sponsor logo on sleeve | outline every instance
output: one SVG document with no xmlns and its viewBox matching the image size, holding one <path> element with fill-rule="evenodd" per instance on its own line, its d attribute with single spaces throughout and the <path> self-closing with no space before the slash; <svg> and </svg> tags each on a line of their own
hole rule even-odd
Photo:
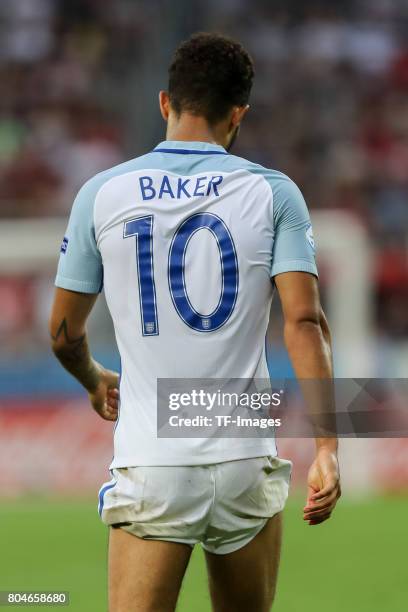
<svg viewBox="0 0 408 612">
<path fill-rule="evenodd" d="M 66 237 L 64 237 L 61 244 L 60 252 L 64 254 L 66 253 L 68 245 L 68 238 Z"/>
<path fill-rule="evenodd" d="M 309 223 L 306 230 L 306 237 L 309 243 L 313 250 L 315 250 L 315 243 L 313 233 L 313 229 L 311 223 Z"/>
</svg>

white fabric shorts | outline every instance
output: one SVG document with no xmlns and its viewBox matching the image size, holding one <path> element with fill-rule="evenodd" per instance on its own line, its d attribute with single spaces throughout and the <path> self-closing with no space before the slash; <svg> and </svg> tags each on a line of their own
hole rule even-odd
<svg viewBox="0 0 408 612">
<path fill-rule="evenodd" d="M 112 480 L 101 487 L 99 494 L 99 514 L 106 525 L 117 526 L 140 538 L 170 541 L 194 545 L 200 542 L 205 550 L 218 554 L 226 554 L 239 549 L 251 541 L 263 527 L 268 519 L 283 509 L 287 500 L 292 463 L 276 457 L 265 456 L 200 466 L 146 466 L 111 469 Z"/>
</svg>

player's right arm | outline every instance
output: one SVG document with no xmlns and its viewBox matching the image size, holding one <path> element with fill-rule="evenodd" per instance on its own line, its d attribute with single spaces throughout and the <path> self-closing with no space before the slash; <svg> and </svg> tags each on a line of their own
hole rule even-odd
<svg viewBox="0 0 408 612">
<path fill-rule="evenodd" d="M 326 318 L 321 307 L 316 277 L 309 273 L 299 272 L 289 272 L 276 275 L 275 281 L 281 300 L 284 317 L 284 333 L 285 343 L 297 378 L 302 381 L 306 380 L 317 381 L 309 386 L 305 385 L 305 396 L 309 391 L 313 396 L 311 409 L 318 417 L 320 408 L 323 414 L 327 407 L 329 385 L 319 384 L 320 380 L 329 380 L 333 378 L 330 334 Z M 341 493 L 337 449 L 338 444 L 335 436 L 316 438 L 316 457 L 309 471 L 307 503 L 304 509 L 304 519 L 313 525 L 320 523 L 329 518 Z"/>
<path fill-rule="evenodd" d="M 283 176 L 274 186 L 274 219 L 275 231 L 271 273 L 280 296 L 284 318 L 284 334 L 285 342 L 297 379 L 311 381 L 302 385 L 308 409 L 323 421 L 334 408 L 331 395 L 333 372 L 330 332 L 320 301 L 314 253 L 314 241 L 308 211 L 301 192 L 291 180 Z M 339 469 L 337 454 L 338 439 L 331 431 L 330 436 L 321 436 L 320 431 L 316 438 L 316 456 L 308 475 L 308 492 L 306 505 L 304 509 L 304 519 L 312 525 L 319 524 L 329 518 L 341 493 Z"/>
</svg>

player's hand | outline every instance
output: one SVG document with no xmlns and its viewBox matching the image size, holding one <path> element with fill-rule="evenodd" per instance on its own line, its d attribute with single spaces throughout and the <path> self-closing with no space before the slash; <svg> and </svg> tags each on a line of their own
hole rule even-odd
<svg viewBox="0 0 408 612">
<path fill-rule="evenodd" d="M 97 364 L 99 371 L 99 382 L 96 388 L 93 392 L 88 392 L 88 395 L 93 408 L 103 419 L 113 421 L 117 420 L 118 414 L 119 392 L 118 388 L 119 384 L 119 375 L 115 372 L 108 370 Z"/>
<path fill-rule="evenodd" d="M 337 457 L 336 453 L 326 448 L 322 448 L 318 450 L 317 455 L 308 473 L 308 496 L 306 504 L 303 510 L 304 514 L 303 518 L 311 525 L 316 525 L 321 523 L 329 518 L 341 494 L 339 469 Z"/>
</svg>

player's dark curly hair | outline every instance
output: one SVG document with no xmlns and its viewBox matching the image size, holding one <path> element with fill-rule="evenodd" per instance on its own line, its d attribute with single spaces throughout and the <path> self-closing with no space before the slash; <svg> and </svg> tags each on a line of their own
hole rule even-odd
<svg viewBox="0 0 408 612">
<path fill-rule="evenodd" d="M 198 33 L 193 35 L 179 46 L 175 52 L 172 62 L 169 68 L 169 95 L 171 104 L 177 115 L 186 110 L 195 115 L 204 117 L 212 126 L 225 118 L 229 110 L 234 106 L 243 106 L 248 102 L 254 76 L 253 62 L 250 56 L 240 43 L 219 34 L 209 33 Z"/>
</svg>

